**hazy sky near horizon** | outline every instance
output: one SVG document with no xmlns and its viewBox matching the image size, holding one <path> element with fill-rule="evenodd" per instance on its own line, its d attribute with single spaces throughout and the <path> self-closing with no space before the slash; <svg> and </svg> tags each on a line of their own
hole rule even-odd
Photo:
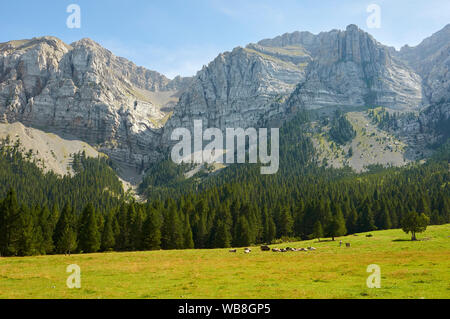
<svg viewBox="0 0 450 319">
<path fill-rule="evenodd" d="M 379 42 L 399 48 L 406 44 L 413 46 L 450 23 L 450 0 L 444 0 L 308 0 L 108 0 L 43 0 L 39 1 L 19 0 L 10 1 L 2 0 L 0 7 L 0 42 L 49 35 L 55 36 L 68 43 L 87 37 L 99 43 L 117 55 L 127 58 L 137 64 L 162 73 L 171 78 L 177 75 L 188 76 L 193 75 L 221 52 L 230 51 L 235 47 L 294 31 L 308 31 L 316 33 L 333 29 L 344 29 L 349 24 L 355 24 L 375 37 Z M 66 10 L 69 4 L 78 4 L 81 9 L 81 29 L 70 29 L 65 25 L 69 14 Z M 366 22 L 369 15 L 366 8 L 371 4 L 377 4 L 381 9 L 381 20 L 380 28 L 369 28 Z"/>
</svg>

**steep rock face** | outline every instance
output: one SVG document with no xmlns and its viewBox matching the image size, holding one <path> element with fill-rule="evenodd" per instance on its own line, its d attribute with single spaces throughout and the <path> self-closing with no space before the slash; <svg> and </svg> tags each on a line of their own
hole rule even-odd
<svg viewBox="0 0 450 319">
<path fill-rule="evenodd" d="M 430 142 L 438 142 L 450 138 L 450 133 L 449 129 L 450 121 L 450 23 L 448 25 L 425 40 L 415 47 L 405 46 L 397 53 L 399 57 L 408 63 L 423 79 L 423 89 L 426 103 L 428 107 L 420 114 L 419 119 L 416 123 L 410 124 L 410 127 L 405 128 L 411 132 L 419 132 L 425 136 L 424 138 Z"/>
<path fill-rule="evenodd" d="M 285 112 L 281 103 L 293 90 L 296 84 L 304 78 L 305 64 L 311 59 L 298 48 L 276 52 L 270 48 L 265 48 L 259 45 L 250 45 L 245 48 L 238 48 L 220 55 L 206 67 L 199 71 L 188 90 L 182 95 L 173 115 L 164 129 L 162 144 L 166 145 L 170 144 L 170 135 L 174 128 L 181 127 L 192 128 L 194 119 L 202 119 L 205 127 L 230 128 L 259 126 L 268 118 Z"/>
<path fill-rule="evenodd" d="M 429 104 L 441 103 L 450 100 L 450 75 L 449 71 L 450 63 L 450 23 L 447 26 L 423 41 L 415 47 L 411 47 L 407 46 L 403 47 L 397 55 L 411 66 L 423 79 L 424 93 Z"/>
<path fill-rule="evenodd" d="M 349 25 L 345 31 L 334 30 L 326 33 L 321 33 L 314 38 L 307 34 L 301 33 L 292 37 L 284 36 L 285 40 L 291 43 L 298 41 L 309 49 L 314 59 L 307 69 L 305 81 L 299 84 L 289 102 L 291 106 L 299 104 L 310 109 L 339 105 L 346 106 L 386 106 L 397 109 L 419 109 L 422 102 L 422 91 L 421 78 L 413 71 L 397 58 L 391 56 L 390 49 L 380 44 L 368 34 L 359 29 L 354 25 Z"/>
<path fill-rule="evenodd" d="M 176 127 L 192 127 L 193 120 L 202 118 L 208 127 L 245 127 L 258 126 L 273 119 L 283 119 L 300 107 L 311 109 L 333 106 L 384 106 L 401 110 L 419 110 L 422 106 L 423 102 L 421 77 L 397 57 L 392 54 L 392 49 L 384 46 L 354 25 L 349 25 L 345 31 L 334 30 L 316 35 L 308 32 L 296 32 L 265 40 L 220 55 L 210 65 L 199 72 L 193 81 L 193 85 L 184 93 L 175 109 L 175 113 L 164 130 L 162 144 L 168 144 L 169 133 Z"/>
<path fill-rule="evenodd" d="M 83 39 L 69 46 L 53 36 L 28 40 L 16 41 L 0 44 L 0 117 L 5 122 L 19 121 L 26 125 L 66 136 L 78 138 L 98 147 L 118 162 L 135 166 L 155 159 L 161 154 L 157 153 L 160 130 L 167 118 L 167 114 L 160 110 L 165 101 L 154 102 L 154 97 L 161 92 L 176 94 L 180 84 L 187 86 L 187 82 L 180 79 L 173 82 L 161 74 L 138 67 L 124 58 L 117 57 L 90 39 Z"/>
</svg>

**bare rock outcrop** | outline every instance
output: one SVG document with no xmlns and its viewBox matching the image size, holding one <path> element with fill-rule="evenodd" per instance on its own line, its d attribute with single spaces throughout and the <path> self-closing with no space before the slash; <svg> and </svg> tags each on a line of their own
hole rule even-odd
<svg viewBox="0 0 450 319">
<path fill-rule="evenodd" d="M 90 39 L 83 39 L 69 45 L 54 37 L 43 37 L 30 40 L 16 41 L 0 44 L 0 115 L 3 122 L 14 122 L 19 121 L 26 125 L 65 136 L 81 139 L 96 147 L 121 164 L 139 167 L 143 163 L 156 160 L 160 155 L 158 148 L 160 131 L 168 117 L 167 113 L 161 110 L 172 96 L 179 95 L 179 89 L 187 87 L 189 80 L 178 78 L 173 81 L 158 73 L 135 65 L 126 59 L 117 57 Z"/>
</svg>

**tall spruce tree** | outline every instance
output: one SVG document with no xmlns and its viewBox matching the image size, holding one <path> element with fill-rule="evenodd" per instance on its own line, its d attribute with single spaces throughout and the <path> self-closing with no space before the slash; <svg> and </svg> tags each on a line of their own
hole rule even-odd
<svg viewBox="0 0 450 319">
<path fill-rule="evenodd" d="M 167 250 L 176 249 L 182 249 L 184 244 L 183 239 L 183 228 L 178 214 L 177 207 L 174 202 L 170 202 L 163 222 L 162 233 L 162 245 L 163 249 L 169 249 Z"/>
<path fill-rule="evenodd" d="M 337 237 L 344 236 L 347 232 L 346 226 L 342 211 L 339 209 L 336 214 L 333 218 L 329 226 L 329 233 L 332 238 L 333 242 L 334 241 L 336 236 Z"/>
<path fill-rule="evenodd" d="M 85 253 L 92 253 L 97 252 L 100 248 L 101 240 L 101 236 L 98 228 L 97 221 L 97 217 L 92 203 L 88 203 L 84 209 L 81 217 L 78 237 L 79 239 L 79 248 Z"/>
<path fill-rule="evenodd" d="M 237 227 L 237 233 L 234 246 L 240 247 L 249 246 L 251 243 L 251 236 L 249 224 L 245 216 L 240 216 L 238 220 Z"/>
<path fill-rule="evenodd" d="M 77 247 L 77 237 L 76 224 L 75 217 L 70 204 L 66 203 L 64 206 L 57 223 L 55 229 L 53 236 L 53 240 L 55 244 L 55 250 L 57 253 L 64 254 L 70 253 L 75 251 Z"/>
<path fill-rule="evenodd" d="M 20 237 L 21 229 L 20 210 L 15 190 L 14 189 L 10 189 L 6 197 L 3 201 L 0 206 L 0 252 L 1 256 L 13 256 L 17 255 L 18 251 L 18 246 Z"/>
<path fill-rule="evenodd" d="M 134 250 L 141 250 L 143 245 L 142 240 L 142 230 L 144 219 L 143 213 L 141 208 L 139 208 L 135 210 L 135 214 L 131 225 L 131 236 L 132 246 Z"/>
<path fill-rule="evenodd" d="M 189 216 L 185 216 L 185 221 L 184 225 L 183 238 L 184 243 L 183 245 L 185 249 L 192 249 L 194 248 L 194 244 L 192 230 L 189 220 Z"/>
<path fill-rule="evenodd" d="M 360 214 L 359 221 L 359 231 L 361 232 L 365 232 L 369 231 L 376 230 L 376 228 L 374 220 L 374 215 L 371 206 L 368 202 L 367 200 L 366 200 L 363 206 L 361 216 Z"/>
<path fill-rule="evenodd" d="M 38 247 L 37 237 L 36 239 L 38 233 L 34 223 L 34 219 L 30 209 L 23 205 L 21 205 L 20 212 L 20 218 L 19 237 L 17 245 L 17 255 L 22 256 L 30 256 L 38 253 L 37 245 Z"/>
<path fill-rule="evenodd" d="M 47 205 L 45 205 L 40 209 L 37 221 L 42 236 L 42 240 L 40 241 L 39 248 L 41 254 L 51 254 L 54 250 L 53 234 L 54 228 L 52 217 L 52 214 L 49 209 Z"/>
<path fill-rule="evenodd" d="M 73 227 L 71 227 L 70 223 L 65 223 L 61 232 L 61 236 L 58 240 L 56 246 L 56 251 L 60 253 L 69 254 L 69 255 L 77 249 L 77 234 Z"/>
<path fill-rule="evenodd" d="M 200 200 L 197 204 L 195 210 L 195 218 L 193 230 L 194 242 L 196 248 L 206 248 L 207 232 L 207 205 L 205 200 Z"/>
<path fill-rule="evenodd" d="M 287 236 L 291 236 L 293 231 L 293 220 L 290 212 L 288 208 L 287 207 L 283 207 L 282 211 L 281 211 L 279 220 L 279 224 L 277 228 L 279 232 L 280 237 Z"/>
<path fill-rule="evenodd" d="M 115 232 L 116 238 L 115 243 L 116 241 L 116 250 L 120 251 L 124 251 L 128 249 L 131 245 L 131 231 L 129 223 L 129 219 L 128 217 L 129 211 L 126 204 L 122 203 L 119 208 L 117 215 L 117 223 L 119 227 Z"/>
<path fill-rule="evenodd" d="M 320 221 L 318 219 L 314 225 L 314 227 L 313 232 L 311 238 L 319 239 L 318 240 L 320 243 L 320 239 L 324 237 L 324 233 L 322 225 Z"/>
<path fill-rule="evenodd" d="M 101 250 L 104 251 L 111 251 L 115 246 L 115 238 L 113 229 L 114 217 L 112 213 L 109 213 L 106 218 L 103 229 L 101 237 Z"/>
<path fill-rule="evenodd" d="M 161 227 L 162 223 L 160 213 L 153 207 L 149 206 L 147 210 L 147 217 L 143 225 L 143 250 L 157 250 L 161 249 Z"/>
<path fill-rule="evenodd" d="M 346 226 L 348 233 L 353 234 L 357 232 L 358 230 L 358 215 L 355 209 L 351 209 L 348 216 L 347 217 L 346 222 Z"/>
<path fill-rule="evenodd" d="M 275 240 L 277 231 L 276 230 L 276 225 L 273 219 L 273 218 L 270 217 L 269 220 L 268 230 L 266 242 L 268 243 L 272 243 Z"/>
</svg>

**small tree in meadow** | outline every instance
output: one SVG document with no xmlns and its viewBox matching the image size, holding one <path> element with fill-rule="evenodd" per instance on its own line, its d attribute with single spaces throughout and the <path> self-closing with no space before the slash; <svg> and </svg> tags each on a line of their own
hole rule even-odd
<svg viewBox="0 0 450 319">
<path fill-rule="evenodd" d="M 416 235 L 416 233 L 421 233 L 425 231 L 430 221 L 429 217 L 424 214 L 423 213 L 419 215 L 417 212 L 410 212 L 402 219 L 402 223 L 401 221 L 403 231 L 408 234 L 410 231 L 412 236 L 411 240 L 413 241 L 417 240 Z"/>
</svg>

